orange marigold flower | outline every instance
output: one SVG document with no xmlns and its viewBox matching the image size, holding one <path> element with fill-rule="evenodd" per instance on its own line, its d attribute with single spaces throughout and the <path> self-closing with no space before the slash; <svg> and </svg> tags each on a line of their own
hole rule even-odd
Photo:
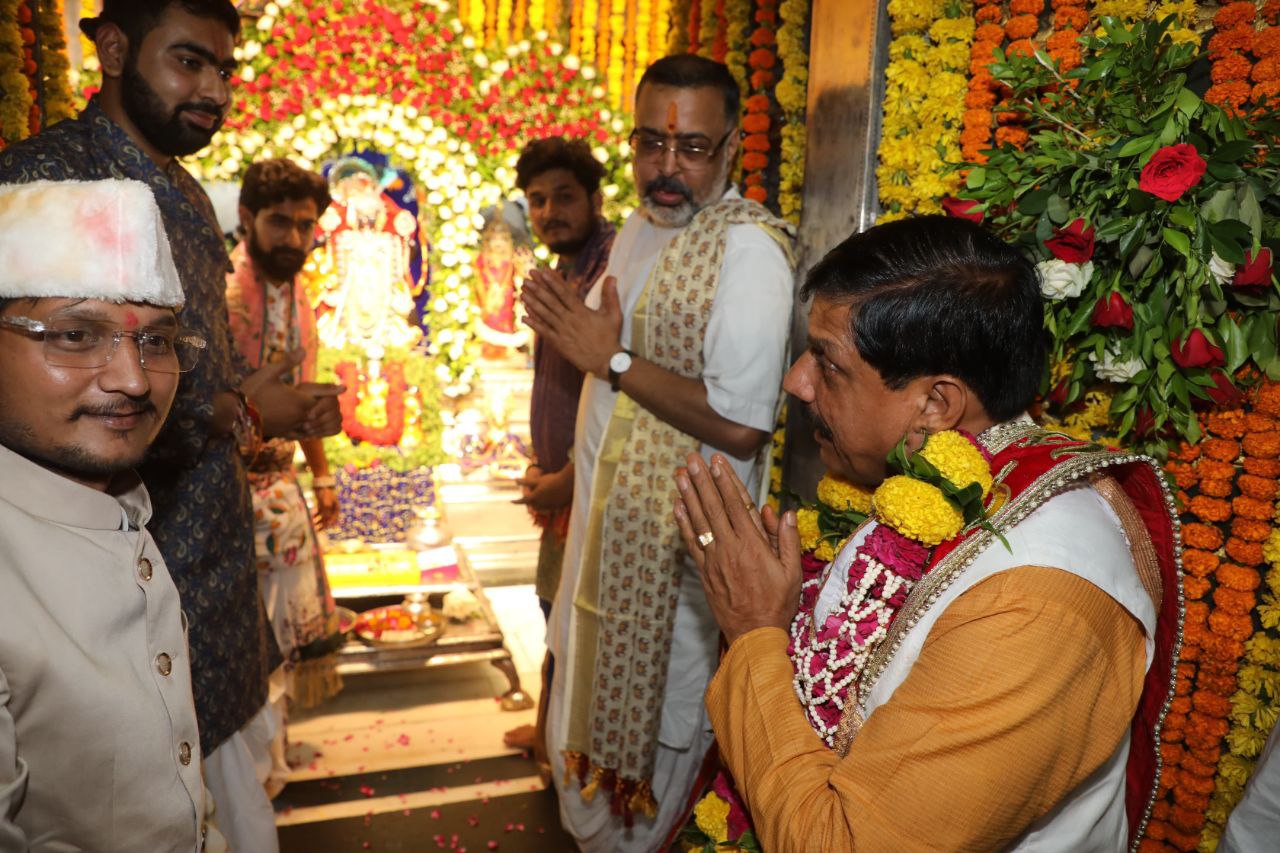
<svg viewBox="0 0 1280 853">
<path fill-rule="evenodd" d="M 1169 708 L 1169 715 L 1182 714 L 1186 714 L 1191 710 L 1190 697 L 1177 697 L 1171 700 Z"/>
<path fill-rule="evenodd" d="M 1188 747 L 1212 748 L 1220 744 L 1221 737 L 1206 730 L 1202 727 L 1198 728 L 1189 723 L 1184 737 L 1184 741 Z M 1205 785 L 1197 789 L 1203 791 Z M 1188 774 L 1188 778 L 1197 778 Z M 1183 781 L 1183 788 L 1188 787 Z M 1175 789 L 1175 797 L 1177 791 L 1183 789 Z"/>
<path fill-rule="evenodd" d="M 1182 463 L 1170 463 L 1167 467 L 1169 471 L 1173 476 L 1178 487 L 1182 489 L 1188 489 L 1193 487 L 1199 482 L 1199 476 L 1196 470 L 1189 465 Z"/>
<path fill-rule="evenodd" d="M 1004 26 L 1004 32 L 1011 41 L 1029 39 L 1037 34 L 1039 27 L 1039 21 L 1035 15 L 1023 14 L 1012 17 Z"/>
<path fill-rule="evenodd" d="M 1163 842 L 1167 841 L 1169 828 L 1165 822 L 1168 813 L 1155 817 L 1153 809 L 1153 818 L 1149 821 L 1144 838 L 1140 840 L 1139 853 L 1166 853 L 1168 848 Z M 1169 808 L 1164 802 L 1156 803 L 1156 807 L 1163 806 Z"/>
<path fill-rule="evenodd" d="M 1078 7 L 1083 8 L 1086 4 L 1086 0 L 1051 0 L 1051 8 L 1055 10 L 1070 7 Z"/>
<path fill-rule="evenodd" d="M 1234 676 L 1237 669 L 1240 658 L 1244 651 L 1244 645 L 1243 640 L 1207 632 L 1202 645 L 1202 656 L 1200 664 L 1204 670 L 1213 673 Z"/>
<path fill-rule="evenodd" d="M 1244 411 L 1236 409 L 1222 411 L 1211 411 L 1205 419 L 1205 428 L 1210 434 L 1221 438 L 1238 439 L 1246 432 Z"/>
<path fill-rule="evenodd" d="M 1252 610 L 1256 604 L 1256 596 L 1251 592 L 1244 592 L 1233 590 L 1224 587 L 1220 587 L 1213 592 L 1213 600 L 1216 606 L 1224 612 L 1239 616 L 1247 616 Z M 1222 692 L 1227 693 L 1235 689 L 1233 684 Z"/>
<path fill-rule="evenodd" d="M 965 107 L 969 109 L 976 109 L 988 111 L 995 105 L 996 101 L 995 94 L 988 89 L 984 90 L 970 90 L 966 93 L 964 101 Z"/>
<path fill-rule="evenodd" d="M 1047 54 L 1057 65 L 1060 71 L 1064 72 L 1080 66 L 1082 59 L 1081 50 L 1075 46 L 1067 48 L 1050 49 Z M 1074 78 L 1067 81 L 1067 86 L 1074 89 L 1080 81 Z"/>
<path fill-rule="evenodd" d="M 1009 56 L 1019 55 L 1028 56 L 1033 56 L 1035 49 L 1035 44 L 1028 38 L 1013 41 L 1009 44 L 1006 51 Z"/>
<path fill-rule="evenodd" d="M 1186 576 L 1183 580 L 1183 585 L 1184 597 L 1189 600 L 1198 600 L 1204 598 L 1210 588 L 1209 580 L 1199 577 Z"/>
<path fill-rule="evenodd" d="M 1181 651 L 1181 659 L 1189 661 L 1198 661 L 1202 650 L 1200 646 L 1187 644 L 1184 639 L 1184 644 Z"/>
<path fill-rule="evenodd" d="M 1171 810 L 1170 822 L 1175 828 L 1184 833 L 1198 835 L 1204 823 L 1205 818 L 1203 812 L 1192 810 L 1176 806 Z"/>
<path fill-rule="evenodd" d="M 1254 67 L 1251 74 L 1253 81 L 1257 83 L 1275 81 L 1280 78 L 1280 56 L 1273 55 L 1260 60 Z"/>
<path fill-rule="evenodd" d="M 1181 832 L 1176 829 L 1171 827 L 1167 836 L 1168 843 L 1181 853 L 1191 853 L 1199 848 L 1201 841 L 1201 832 L 1197 831 L 1189 833 Z"/>
<path fill-rule="evenodd" d="M 1198 680 L 1198 689 L 1206 690 L 1219 696 L 1225 697 L 1234 694 L 1238 686 L 1236 677 L 1202 673 Z"/>
<path fill-rule="evenodd" d="M 1275 478 L 1280 477 L 1280 459 L 1268 459 L 1252 458 L 1246 457 L 1243 462 L 1243 467 L 1246 472 L 1263 477 Z"/>
<path fill-rule="evenodd" d="M 1207 438 L 1201 442 L 1202 453 L 1205 457 L 1225 462 L 1232 462 L 1239 456 L 1240 444 L 1233 440 L 1218 438 Z"/>
<path fill-rule="evenodd" d="M 1273 515 L 1273 506 L 1271 501 L 1252 498 L 1242 494 L 1232 500 L 1232 510 L 1237 515 L 1261 521 L 1270 521 Z"/>
<path fill-rule="evenodd" d="M 1258 386 L 1253 402 L 1255 411 L 1273 418 L 1280 418 L 1280 383 L 1267 381 Z M 1273 420 L 1272 428 L 1276 429 L 1276 425 Z"/>
<path fill-rule="evenodd" d="M 1221 522 L 1227 520 L 1231 514 L 1231 507 L 1225 500 L 1198 495 L 1191 498 L 1188 504 L 1188 509 L 1203 521 L 1208 522 Z"/>
<path fill-rule="evenodd" d="M 1088 24 L 1089 19 L 1087 14 L 1083 9 L 1076 7 L 1065 7 L 1057 10 L 1053 18 L 1053 24 L 1055 28 L 1061 30 L 1070 29 L 1078 31 L 1083 30 Z"/>
<path fill-rule="evenodd" d="M 975 18 L 979 25 L 995 22 L 999 22 L 1003 18 L 1003 14 L 998 5 L 981 6 L 975 13 Z M 1000 32 L 1004 33 L 1002 27 Z"/>
<path fill-rule="evenodd" d="M 1280 29 L 1276 29 L 1274 22 L 1272 26 L 1252 33 L 1251 51 L 1257 56 L 1262 57 L 1270 57 L 1280 55 Z M 1277 8 L 1280 8 L 1280 3 L 1276 3 Z"/>
<path fill-rule="evenodd" d="M 1226 554 L 1236 562 L 1247 566 L 1260 565 L 1265 561 L 1261 544 L 1254 542 L 1249 542 L 1231 536 L 1227 541 L 1225 548 Z"/>
<path fill-rule="evenodd" d="M 990 126 L 992 119 L 992 114 L 989 110 L 975 109 L 969 109 L 964 112 L 962 118 L 964 125 L 968 128 L 973 128 L 977 127 L 986 128 Z"/>
<path fill-rule="evenodd" d="M 1186 573 L 1196 577 L 1206 577 L 1215 572 L 1221 562 L 1217 555 L 1207 550 L 1201 550 L 1194 548 L 1189 548 L 1183 552 L 1183 566 Z"/>
<path fill-rule="evenodd" d="M 1214 83 L 1222 83 L 1248 79 L 1252 66 L 1248 59 L 1239 53 L 1231 52 L 1218 59 L 1213 65 L 1211 72 L 1211 78 Z"/>
<path fill-rule="evenodd" d="M 999 127 L 995 132 L 995 142 L 997 147 L 1007 144 L 1017 149 L 1021 150 L 1028 140 L 1029 135 L 1026 129 L 1016 126 Z"/>
<path fill-rule="evenodd" d="M 1265 100 L 1274 102 L 1280 93 L 1280 80 L 1260 82 L 1254 86 L 1251 92 L 1251 99 L 1256 102 L 1260 102 Z"/>
<path fill-rule="evenodd" d="M 1271 531 L 1271 525 L 1265 522 L 1238 517 L 1232 520 L 1231 531 L 1232 535 L 1244 541 L 1260 543 L 1266 541 Z"/>
<path fill-rule="evenodd" d="M 1254 31 L 1247 27 L 1238 27 L 1230 30 L 1217 32 L 1209 40 L 1207 51 L 1211 59 L 1216 59 L 1234 52 L 1246 52 L 1252 49 L 1254 42 Z"/>
<path fill-rule="evenodd" d="M 1259 572 L 1253 569 L 1244 567 L 1229 563 L 1222 563 L 1217 570 L 1215 576 L 1221 586 L 1240 591 L 1249 591 L 1256 590 L 1261 583 L 1261 577 Z"/>
<path fill-rule="evenodd" d="M 1243 494 L 1262 500 L 1274 501 L 1277 496 L 1277 484 L 1275 479 L 1262 477 L 1246 473 L 1241 475 L 1237 480 L 1237 486 Z"/>
<path fill-rule="evenodd" d="M 1044 9 L 1045 5 L 1044 0 L 1011 0 L 1009 7 L 1012 14 L 1017 15 L 1027 15 L 1038 16 Z"/>
<path fill-rule="evenodd" d="M 1246 428 L 1246 432 L 1262 432 L 1275 431 L 1277 424 L 1276 419 L 1268 415 L 1258 411 L 1253 411 L 1246 413 L 1244 420 Z"/>
<path fill-rule="evenodd" d="M 1204 95 L 1204 101 L 1221 107 L 1229 112 L 1237 112 L 1249 99 L 1251 92 L 1251 88 L 1248 83 L 1236 81 L 1211 85 Z"/>
<path fill-rule="evenodd" d="M 1263 433 L 1247 433 L 1242 440 L 1242 445 L 1247 456 L 1252 456 L 1269 459 L 1280 456 L 1280 433 L 1274 432 L 1267 432 Z"/>
<path fill-rule="evenodd" d="M 1187 755 L 1182 759 L 1181 768 L 1199 777 L 1213 776 L 1217 770 L 1214 764 L 1202 763 Z M 1198 693 L 1198 697 L 1204 695 Z"/>
<path fill-rule="evenodd" d="M 1170 452 L 1170 458 L 1186 462 L 1191 462 L 1198 458 L 1200 454 L 1200 449 L 1198 445 L 1189 443 L 1185 441 L 1181 441 L 1176 449 Z"/>
<path fill-rule="evenodd" d="M 768 115 L 760 113 L 749 113 L 742 119 L 742 127 L 745 132 L 750 133 L 767 133 L 770 127 L 770 119 Z"/>
<path fill-rule="evenodd" d="M 1215 633 L 1221 636 L 1242 641 L 1252 636 L 1254 630 L 1252 620 L 1247 616 L 1243 616 L 1216 611 L 1209 615 L 1210 628 Z"/>
<path fill-rule="evenodd" d="M 1186 713 L 1175 713 L 1171 712 L 1166 716 L 1165 725 L 1165 730 L 1178 730 L 1186 728 L 1187 720 Z M 1189 696 L 1184 699 L 1189 703 L 1190 701 Z M 1180 701 L 1176 699 L 1173 701 Z"/>
<path fill-rule="evenodd" d="M 1196 470 L 1199 476 L 1206 479 L 1234 479 L 1237 473 L 1235 465 L 1230 462 L 1225 462 L 1203 456 L 1197 463 Z"/>
<path fill-rule="evenodd" d="M 1233 490 L 1232 480 L 1226 479 L 1208 478 L 1206 477 L 1201 479 L 1200 486 L 1201 493 L 1210 497 L 1223 498 L 1230 496 Z"/>
<path fill-rule="evenodd" d="M 1179 772 L 1181 784 L 1191 791 L 1206 794 L 1211 794 L 1214 787 L 1213 777 L 1202 778 L 1183 770 Z"/>
<path fill-rule="evenodd" d="M 1261 16 L 1265 22 L 1274 28 L 1280 22 L 1280 0 L 1269 0 L 1264 5 L 1261 11 Z"/>
<path fill-rule="evenodd" d="M 1255 20 L 1257 10 L 1252 0 L 1240 0 L 1240 2 L 1235 2 L 1224 5 L 1215 14 L 1213 20 L 1215 28 L 1221 31 L 1231 29 L 1242 24 L 1251 23 Z"/>
<path fill-rule="evenodd" d="M 1218 527 L 1195 522 L 1190 522 L 1182 526 L 1182 536 L 1184 544 L 1190 549 L 1203 549 L 1207 551 L 1213 551 L 1221 547 L 1224 541 L 1223 532 Z M 1187 554 L 1192 552 L 1188 551 L 1184 553 L 1184 563 Z"/>
<path fill-rule="evenodd" d="M 1202 603 L 1188 604 L 1185 609 L 1184 627 L 1206 627 L 1208 612 L 1208 606 Z"/>
<path fill-rule="evenodd" d="M 745 152 L 742 158 L 742 165 L 743 169 L 749 172 L 762 170 L 768 166 L 769 162 L 768 156 L 759 152 Z"/>
<path fill-rule="evenodd" d="M 1046 47 L 1052 50 L 1057 50 L 1069 48 L 1076 46 L 1076 41 L 1079 37 L 1080 33 L 1073 29 L 1068 29 L 1055 32 L 1046 39 Z"/>
<path fill-rule="evenodd" d="M 1004 41 L 1005 33 L 1004 27 L 998 24 L 985 23 L 976 28 L 974 38 L 974 42 L 971 48 L 971 57 L 981 57 L 986 58 L 991 56 L 991 52 Z"/>
<path fill-rule="evenodd" d="M 769 111 L 771 105 L 768 96 L 757 94 L 747 98 L 745 102 L 745 108 L 748 112 L 759 113 L 764 113 Z"/>
<path fill-rule="evenodd" d="M 1184 807 L 1202 813 L 1207 809 L 1210 800 L 1210 796 L 1188 792 L 1179 800 Z M 1203 762 L 1216 766 L 1217 755 L 1213 759 Z"/>
</svg>

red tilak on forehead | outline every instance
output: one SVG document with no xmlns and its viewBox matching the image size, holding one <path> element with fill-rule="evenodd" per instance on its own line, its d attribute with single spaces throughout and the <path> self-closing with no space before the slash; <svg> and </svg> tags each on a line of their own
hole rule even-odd
<svg viewBox="0 0 1280 853">
<path fill-rule="evenodd" d="M 667 128 L 668 132 L 674 134 L 677 126 L 678 110 L 676 103 L 673 101 L 669 103 L 667 113 Z"/>
<path fill-rule="evenodd" d="M 132 310 L 126 311 L 124 320 L 125 328 L 131 330 L 136 328 L 139 324 L 139 320 L 137 316 Z"/>
</svg>

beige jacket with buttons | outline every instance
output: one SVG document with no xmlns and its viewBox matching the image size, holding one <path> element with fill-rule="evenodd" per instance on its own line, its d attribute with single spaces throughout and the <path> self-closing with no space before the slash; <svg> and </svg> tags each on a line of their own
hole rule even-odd
<svg viewBox="0 0 1280 853">
<path fill-rule="evenodd" d="M 201 845 L 204 797 L 188 655 L 178 592 L 150 535 L 144 530 L 152 509 L 144 486 L 132 475 L 121 492 L 109 495 L 73 482 L 0 446 L 0 851 L 92 851 L 98 853 L 197 851 Z"/>
</svg>

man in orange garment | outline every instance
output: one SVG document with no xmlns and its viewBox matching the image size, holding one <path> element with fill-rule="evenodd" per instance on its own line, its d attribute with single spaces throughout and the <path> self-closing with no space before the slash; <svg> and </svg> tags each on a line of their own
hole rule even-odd
<svg viewBox="0 0 1280 853">
<path fill-rule="evenodd" d="M 879 226 L 840 244 L 808 276 L 810 348 L 793 366 L 784 385 L 812 413 L 823 460 L 834 474 L 870 490 L 886 478 L 886 456 L 904 436 L 914 452 L 929 434 L 958 429 L 975 435 L 997 478 L 988 531 L 974 525 L 937 547 L 905 601 L 888 599 L 892 621 L 848 682 L 831 686 L 841 698 L 837 726 L 808 722 L 825 697 L 793 665 L 819 638 L 807 626 L 829 627 L 850 616 L 852 558 L 878 525 L 874 516 L 851 537 L 801 605 L 812 612 L 794 623 L 803 574 L 795 513 L 758 515 L 724 460 L 691 458 L 677 476 L 676 520 L 701 572 L 710 606 L 730 646 L 705 697 L 722 758 L 746 804 L 762 845 L 769 850 L 985 850 L 1120 851 L 1136 842 L 1148 817 L 1158 775 L 1159 724 L 1169 697 L 1181 608 L 1172 500 L 1154 461 L 1043 432 L 1025 414 L 1046 368 L 1041 296 L 1034 268 L 1019 253 L 969 222 L 928 216 Z"/>
</svg>

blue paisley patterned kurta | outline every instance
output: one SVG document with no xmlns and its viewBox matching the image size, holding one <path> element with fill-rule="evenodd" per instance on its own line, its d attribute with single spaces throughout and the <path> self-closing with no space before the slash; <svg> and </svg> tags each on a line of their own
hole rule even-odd
<svg viewBox="0 0 1280 853">
<path fill-rule="evenodd" d="M 224 288 L 230 264 L 210 202 L 198 183 L 175 161 L 161 171 L 94 102 L 84 112 L 0 152 L 0 183 L 60 180 L 136 179 L 153 188 L 187 299 L 180 316 L 183 326 L 203 335 L 209 343 L 194 371 L 183 375 L 170 416 L 141 472 L 155 510 L 149 526 L 177 586 L 188 621 L 194 692 L 202 749 L 206 755 L 239 729 L 265 704 L 268 674 L 281 662 L 280 653 L 264 617 L 255 575 L 252 507 L 245 471 L 232 439 L 210 437 L 214 394 L 236 387 L 245 369 L 230 340 Z M 51 235 L 65 251 L 76 251 L 76 235 Z"/>
</svg>

